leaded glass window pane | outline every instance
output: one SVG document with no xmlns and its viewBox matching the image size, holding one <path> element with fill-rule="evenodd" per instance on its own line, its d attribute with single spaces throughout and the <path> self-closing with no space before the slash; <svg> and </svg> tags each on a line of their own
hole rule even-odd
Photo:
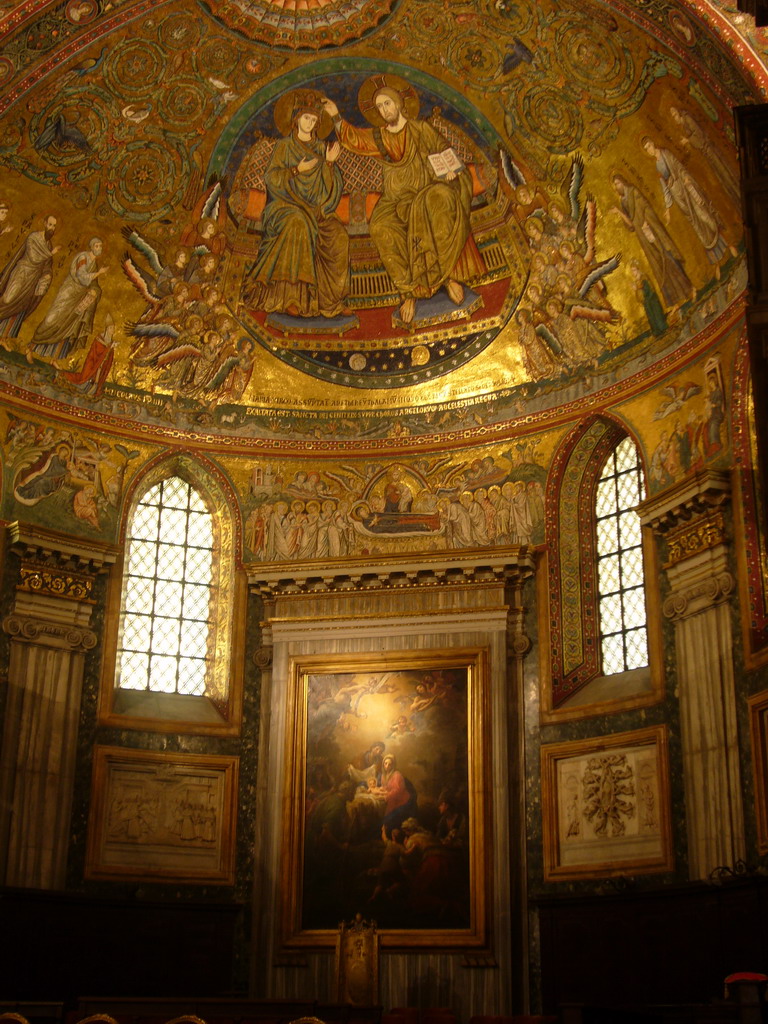
<svg viewBox="0 0 768 1024">
<path fill-rule="evenodd" d="M 647 633 L 645 627 L 628 633 L 626 637 L 626 650 L 627 668 L 630 669 L 643 667 L 648 664 L 647 649 Z"/>
<path fill-rule="evenodd" d="M 175 657 L 157 654 L 153 654 L 150 658 L 150 689 L 156 692 L 172 693 L 176 691 L 177 661 Z"/>
<path fill-rule="evenodd" d="M 621 634 L 616 634 L 603 637 L 602 643 L 603 663 L 603 670 L 605 675 L 615 674 L 624 671 L 624 651 Z"/>
<path fill-rule="evenodd" d="M 645 484 L 637 450 L 630 438 L 625 438 L 610 455 L 603 467 L 597 487 L 595 504 L 598 571 L 599 615 L 603 673 L 608 675 L 646 666 L 648 661 L 641 523 L 634 507 L 645 497 Z"/>
<path fill-rule="evenodd" d="M 156 484 L 148 490 L 140 501 L 140 505 L 146 505 L 155 508 L 159 508 L 160 497 L 162 484 Z"/>
<path fill-rule="evenodd" d="M 191 584 L 184 587 L 184 594 L 183 615 L 186 620 L 207 620 L 210 597 L 209 587 L 203 586 L 196 586 Z"/>
<path fill-rule="evenodd" d="M 615 501 L 615 487 L 612 480 L 599 482 L 597 491 L 596 510 L 598 517 L 609 515 L 614 507 Z"/>
<path fill-rule="evenodd" d="M 205 683 L 204 663 L 200 659 L 182 658 L 179 661 L 179 671 L 178 692 L 188 694 L 198 694 L 204 691 Z"/>
<path fill-rule="evenodd" d="M 621 546 L 625 551 L 632 547 L 639 546 L 641 542 L 641 527 L 638 515 L 632 511 L 624 513 L 619 517 L 619 527 L 621 542 Z"/>
<path fill-rule="evenodd" d="M 180 478 L 174 477 L 165 481 L 163 486 L 164 494 L 164 508 L 169 509 L 186 510 L 189 506 L 189 492 L 190 488 L 188 484 Z"/>
<path fill-rule="evenodd" d="M 126 613 L 142 613 L 145 608 L 152 605 L 154 586 L 151 579 L 130 576 L 126 579 L 124 594 L 124 609 Z"/>
<path fill-rule="evenodd" d="M 639 579 L 643 579 L 642 549 L 639 547 L 625 551 L 625 567 L 628 575 L 632 578 Z"/>
<path fill-rule="evenodd" d="M 120 685 L 124 688 L 143 690 L 148 688 L 148 657 L 144 654 L 123 650 L 119 662 Z"/>
<path fill-rule="evenodd" d="M 624 591 L 622 605 L 624 613 L 624 624 L 627 629 L 640 628 L 645 626 L 646 616 L 644 592 L 642 588 L 638 588 Z"/>
<path fill-rule="evenodd" d="M 601 624 L 606 632 L 620 632 L 622 627 L 621 608 L 621 602 L 615 600 L 615 595 L 610 596 L 600 600 L 600 612 Z"/>
<path fill-rule="evenodd" d="M 202 498 L 185 480 L 174 476 L 150 488 L 138 503 L 128 528 L 128 546 L 121 618 L 121 638 L 118 653 L 118 685 L 123 688 L 198 695 L 204 694 L 211 661 L 211 604 L 213 561 L 213 521 Z"/>
<path fill-rule="evenodd" d="M 179 620 L 156 617 L 153 622 L 152 635 L 152 652 L 160 654 L 177 655 L 179 650 Z"/>
<path fill-rule="evenodd" d="M 183 581 L 185 573 L 185 551 L 183 546 L 167 544 L 159 547 L 157 561 L 157 576 L 164 580 L 172 580 Z"/>
<path fill-rule="evenodd" d="M 603 555 L 608 555 L 618 550 L 618 524 L 614 518 L 610 518 L 599 521 L 597 525 L 597 546 L 598 554 Z"/>
<path fill-rule="evenodd" d="M 159 508 L 154 506 L 148 506 L 140 504 L 135 511 L 133 519 L 133 535 L 137 540 L 142 538 L 152 541 L 156 540 L 159 522 Z"/>
<path fill-rule="evenodd" d="M 181 612 L 184 586 L 183 581 L 176 582 L 159 579 L 156 582 L 156 608 L 158 612 L 161 610 L 166 614 L 174 616 L 180 616 Z"/>
<path fill-rule="evenodd" d="M 620 584 L 621 580 L 619 554 L 614 554 L 600 559 L 598 565 L 599 590 L 602 595 L 615 593 L 620 590 Z"/>
<path fill-rule="evenodd" d="M 212 556 L 210 550 L 192 549 L 188 549 L 187 553 L 186 570 L 186 577 L 189 583 L 203 583 L 210 578 L 212 567 Z"/>
<path fill-rule="evenodd" d="M 201 513 L 190 511 L 188 523 L 188 542 L 191 546 L 211 548 L 212 544 L 212 523 L 210 514 L 206 511 Z"/>
</svg>

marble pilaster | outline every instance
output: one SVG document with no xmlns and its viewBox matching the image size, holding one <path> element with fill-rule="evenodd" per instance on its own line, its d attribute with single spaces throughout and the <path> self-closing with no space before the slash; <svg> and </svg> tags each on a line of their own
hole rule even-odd
<svg viewBox="0 0 768 1024">
<path fill-rule="evenodd" d="M 37 888 L 64 887 L 75 764 L 75 754 L 85 654 L 97 645 L 97 635 L 90 627 L 95 576 L 116 558 L 112 549 L 78 544 L 45 531 L 13 523 L 8 528 L 8 545 L 21 559 L 13 607 L 1 627 L 11 637 L 8 679 L 8 692 L 0 752 L 0 879 L 4 885 Z"/>
<path fill-rule="evenodd" d="M 706 879 L 717 866 L 732 865 L 745 856 L 745 849 L 732 648 L 733 641 L 729 600 L 736 584 L 729 568 L 729 552 L 723 507 L 731 496 L 728 474 L 703 471 L 644 503 L 640 510 L 642 521 L 665 539 L 668 558 L 664 567 L 671 590 L 663 603 L 663 614 L 674 623 L 682 744 L 690 878 Z"/>
</svg>

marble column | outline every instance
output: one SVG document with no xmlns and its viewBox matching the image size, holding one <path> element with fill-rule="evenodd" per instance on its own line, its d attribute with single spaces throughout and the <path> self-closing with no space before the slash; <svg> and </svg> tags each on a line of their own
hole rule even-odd
<svg viewBox="0 0 768 1024">
<path fill-rule="evenodd" d="M 705 879 L 719 866 L 732 866 L 745 855 L 742 791 L 739 765 L 730 598 L 736 586 L 731 572 L 723 505 L 729 500 L 730 484 L 728 473 L 701 471 L 640 506 L 641 520 L 664 538 L 668 558 L 664 566 L 670 590 L 663 603 L 663 614 L 674 623 L 688 843 L 690 879 Z"/>
<path fill-rule="evenodd" d="M 97 634 L 90 628 L 95 575 L 116 557 L 112 549 L 75 544 L 50 532 L 13 523 L 8 528 L 8 548 L 21 557 L 13 608 L 1 625 L 10 638 L 8 690 L 0 751 L 0 879 L 4 885 L 47 889 L 64 888 L 77 739 L 85 653 L 97 645 Z"/>
<path fill-rule="evenodd" d="M 527 856 L 525 743 L 520 740 L 525 734 L 525 694 L 524 661 L 532 646 L 526 630 L 526 610 L 523 593 L 527 577 L 508 578 L 505 595 L 507 606 L 507 657 L 509 721 L 504 752 L 509 768 L 510 884 L 509 930 L 512 937 L 511 969 L 515 1012 L 530 1013 L 530 945 Z"/>
</svg>

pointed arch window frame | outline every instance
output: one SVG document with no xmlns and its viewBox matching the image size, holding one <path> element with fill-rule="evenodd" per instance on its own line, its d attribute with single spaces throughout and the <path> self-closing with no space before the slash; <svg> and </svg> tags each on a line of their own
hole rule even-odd
<svg viewBox="0 0 768 1024">
<path fill-rule="evenodd" d="M 226 483 L 214 470 L 191 456 L 179 455 L 148 468 L 134 480 L 124 516 L 121 533 L 122 553 L 110 578 L 105 626 L 104 656 L 99 707 L 100 724 L 153 731 L 192 733 L 210 735 L 237 735 L 241 727 L 246 598 L 245 578 L 236 558 L 238 531 L 235 500 Z M 128 552 L 128 530 L 139 504 L 151 490 L 171 477 L 179 477 L 194 490 L 211 515 L 212 543 L 209 619 L 211 631 L 208 641 L 209 666 L 206 675 L 204 694 L 196 695 L 119 687 L 119 652 Z"/>
<path fill-rule="evenodd" d="M 616 712 L 658 703 L 664 696 L 662 622 L 656 542 L 649 527 L 641 526 L 645 590 L 648 668 L 635 670 L 638 690 L 606 696 L 611 680 L 619 677 L 603 673 L 599 606 L 598 557 L 595 496 L 598 483 L 607 459 L 625 437 L 631 438 L 643 463 L 642 449 L 629 429 L 606 416 L 598 416 L 577 425 L 566 437 L 555 454 L 549 478 L 544 553 L 538 579 L 538 596 L 540 645 L 541 721 L 552 722 Z M 599 695 L 589 701 L 587 687 L 599 680 L 604 682 L 596 688 Z"/>
<path fill-rule="evenodd" d="M 617 443 L 609 454 L 598 477 L 595 504 L 595 525 L 597 537 L 599 623 L 602 668 L 605 675 L 648 667 L 646 581 L 642 553 L 642 529 L 637 507 L 646 497 L 645 479 L 637 445 L 627 435 Z M 606 660 L 622 663 L 611 672 L 607 672 Z"/>
</svg>

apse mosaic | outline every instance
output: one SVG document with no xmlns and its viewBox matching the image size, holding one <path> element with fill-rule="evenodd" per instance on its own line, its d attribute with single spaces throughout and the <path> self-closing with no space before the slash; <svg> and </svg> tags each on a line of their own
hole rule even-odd
<svg viewBox="0 0 768 1024">
<path fill-rule="evenodd" d="M 475 0 L 461 3 L 314 0 L 304 5 L 177 0 L 161 4 L 71 1 L 23 23 L 2 22 L 4 95 L 0 100 L 0 373 L 8 385 L 39 396 L 53 409 L 75 405 L 112 420 L 249 438 L 342 442 L 400 440 L 509 423 L 602 393 L 686 344 L 725 314 L 746 284 L 730 106 L 754 99 L 759 87 L 689 11 L 655 0 L 643 13 L 657 23 L 657 37 L 639 32 L 630 9 Z"/>
<path fill-rule="evenodd" d="M 416 87 L 403 77 L 366 62 L 361 71 L 319 76 L 283 93 L 247 123 L 221 173 L 233 182 L 227 211 L 238 232 L 234 246 L 242 272 L 237 290 L 240 322 L 269 352 L 324 380 L 360 387 L 400 387 L 452 370 L 484 349 L 507 321 L 524 287 L 528 245 L 520 224 L 509 216 L 509 203 L 488 156 L 486 138 L 455 108 L 461 97 L 441 98 L 430 79 Z M 506 170 L 513 182 L 523 177 L 509 160 Z"/>
</svg>

